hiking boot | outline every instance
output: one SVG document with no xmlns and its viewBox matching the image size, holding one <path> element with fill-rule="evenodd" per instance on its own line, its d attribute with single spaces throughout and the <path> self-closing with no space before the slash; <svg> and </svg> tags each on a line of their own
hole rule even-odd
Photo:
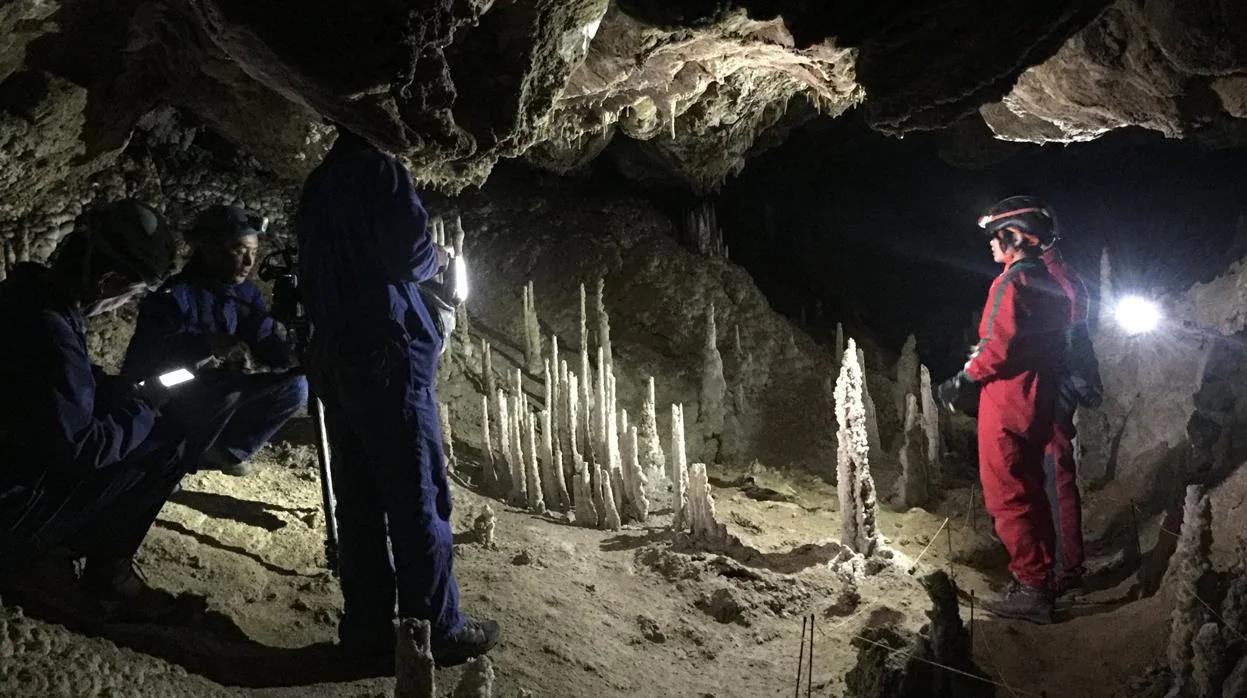
<svg viewBox="0 0 1247 698">
<path fill-rule="evenodd" d="M 255 471 L 256 467 L 248 461 L 239 462 L 232 454 L 225 450 L 215 446 L 203 455 L 201 470 L 215 470 L 230 476 L 241 477 L 248 475 Z"/>
<path fill-rule="evenodd" d="M 442 667 L 455 666 L 486 653 L 495 646 L 500 636 L 500 627 L 495 621 L 466 618 L 464 624 L 460 630 L 442 642 L 435 642 L 432 651 L 435 662 Z"/>
<path fill-rule="evenodd" d="M 88 559 L 81 576 L 81 581 L 85 589 L 103 599 L 122 601 L 135 600 L 150 588 L 145 576 L 132 557 L 96 560 Z"/>
<path fill-rule="evenodd" d="M 1053 602 L 1047 590 L 1030 587 L 1014 580 L 998 599 L 984 603 L 984 608 L 997 617 L 1024 620 L 1039 624 L 1048 624 L 1052 622 Z"/>
<path fill-rule="evenodd" d="M 1055 597 L 1062 597 L 1067 595 L 1080 593 L 1083 589 L 1083 578 L 1081 574 L 1070 574 L 1059 577 L 1054 584 L 1053 589 Z"/>
</svg>

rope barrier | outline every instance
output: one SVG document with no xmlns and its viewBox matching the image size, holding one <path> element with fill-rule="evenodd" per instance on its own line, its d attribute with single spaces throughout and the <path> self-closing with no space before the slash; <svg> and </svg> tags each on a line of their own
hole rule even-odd
<svg viewBox="0 0 1247 698">
<path fill-rule="evenodd" d="M 910 575 L 916 570 L 922 558 L 932 546 L 949 522 L 949 518 L 947 516 L 940 527 L 917 558 L 916 558 L 908 571 Z"/>
</svg>

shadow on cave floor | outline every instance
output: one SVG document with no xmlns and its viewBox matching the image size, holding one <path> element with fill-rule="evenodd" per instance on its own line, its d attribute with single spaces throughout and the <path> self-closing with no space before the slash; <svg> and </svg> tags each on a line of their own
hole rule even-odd
<svg viewBox="0 0 1247 698">
<path fill-rule="evenodd" d="M 297 648 L 273 647 L 251 640 L 229 616 L 209 608 L 207 597 L 190 593 L 173 594 L 157 589 L 148 589 L 139 600 L 108 615 L 94 599 L 82 591 L 73 575 L 73 561 L 63 557 L 38 560 L 27 573 L 4 580 L 4 601 L 19 604 L 30 618 L 61 625 L 73 632 L 107 640 L 120 646 L 159 658 L 224 685 L 257 688 L 339 682 L 392 674 L 392 657 L 348 658 L 332 643 L 319 643 Z"/>
<path fill-rule="evenodd" d="M 258 501 L 240 499 L 227 495 L 204 491 L 181 490 L 170 497 L 170 501 L 192 508 L 210 517 L 229 520 L 245 525 L 262 528 L 270 533 L 286 526 L 287 522 L 271 512 L 278 511 L 302 516 L 320 511 L 312 508 L 290 508 Z"/>
</svg>

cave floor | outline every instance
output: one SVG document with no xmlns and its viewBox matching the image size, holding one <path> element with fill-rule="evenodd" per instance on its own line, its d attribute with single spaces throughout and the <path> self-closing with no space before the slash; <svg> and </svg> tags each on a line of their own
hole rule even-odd
<svg viewBox="0 0 1247 698">
<path fill-rule="evenodd" d="M 927 595 L 908 569 L 926 547 L 917 576 L 934 567 L 950 568 L 964 594 L 962 616 L 969 619 L 969 592 L 981 598 L 1004 578 L 1003 554 L 986 534 L 985 518 L 966 484 L 946 490 L 935 510 L 897 513 L 884 506 L 879 527 L 896 555 L 895 562 L 867 576 L 830 565 L 839 529 L 835 490 L 810 475 L 783 475 L 756 465 L 752 469 L 715 470 L 713 480 L 719 517 L 745 545 L 727 555 L 699 551 L 669 534 L 669 513 L 660 512 L 649 524 L 611 533 L 571 526 L 561 514 L 537 516 L 459 486 L 455 488 L 456 570 L 466 612 L 499 620 L 505 634 L 493 654 L 497 695 L 769 696 L 793 692 L 803 615 L 815 615 L 813 695 L 839 696 L 845 693 L 844 675 L 855 663 L 853 636 L 872 624 L 894 623 L 916 631 L 926 621 Z M 242 479 L 211 473 L 193 474 L 166 507 L 139 555 L 150 584 L 178 597 L 177 610 L 159 621 L 73 628 L 171 662 L 209 680 L 188 677 L 184 695 L 231 693 L 278 696 L 390 696 L 394 679 L 332 675 L 315 649 L 333 641 L 341 602 L 336 582 L 323 568 L 319 490 L 309 448 L 280 444 L 261 453 L 262 471 Z M 1113 601 L 1121 592 L 1108 588 L 1065 609 L 1063 622 L 1045 627 L 974 616 L 975 661 L 999 686 L 998 695 L 1113 696 L 1163 653 L 1169 608 L 1159 596 L 1131 603 Z M 495 548 L 477 543 L 470 522 L 487 501 L 498 515 Z M 31 610 L 30 615 L 55 620 L 63 598 L 48 591 L 47 610 Z M 437 674 L 444 693 L 457 682 L 457 668 Z"/>
</svg>

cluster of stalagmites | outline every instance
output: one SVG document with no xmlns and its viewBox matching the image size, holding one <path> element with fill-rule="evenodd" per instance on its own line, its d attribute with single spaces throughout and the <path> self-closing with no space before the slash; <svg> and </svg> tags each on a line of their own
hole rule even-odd
<svg viewBox="0 0 1247 698">
<path fill-rule="evenodd" d="M 940 460 L 941 450 L 938 407 L 935 402 L 929 370 L 918 361 L 915 336 L 910 335 L 903 346 L 896 370 L 896 381 L 893 397 L 896 413 L 901 420 L 902 428 L 898 460 L 901 467 L 901 475 L 896 488 L 896 502 L 905 509 L 924 505 L 938 486 L 941 478 Z"/>
<path fill-rule="evenodd" d="M 436 687 L 434 658 L 431 649 L 431 624 L 426 620 L 402 619 L 397 630 L 395 649 L 395 683 L 394 698 L 436 698 L 440 695 Z M 490 698 L 493 694 L 494 672 L 492 662 L 488 656 L 482 656 L 467 663 L 457 687 L 451 695 L 455 698 Z"/>
<path fill-rule="evenodd" d="M 1224 596 L 1217 611 L 1219 583 L 1211 562 L 1212 533 L 1211 528 L 1212 514 L 1209 496 L 1202 485 L 1192 485 L 1187 488 L 1179 539 L 1165 582 L 1171 585 L 1175 601 L 1172 613 L 1167 658 L 1170 681 L 1167 698 L 1232 698 L 1247 695 L 1247 537 L 1239 537 L 1237 564 L 1229 573 Z"/>
</svg>

